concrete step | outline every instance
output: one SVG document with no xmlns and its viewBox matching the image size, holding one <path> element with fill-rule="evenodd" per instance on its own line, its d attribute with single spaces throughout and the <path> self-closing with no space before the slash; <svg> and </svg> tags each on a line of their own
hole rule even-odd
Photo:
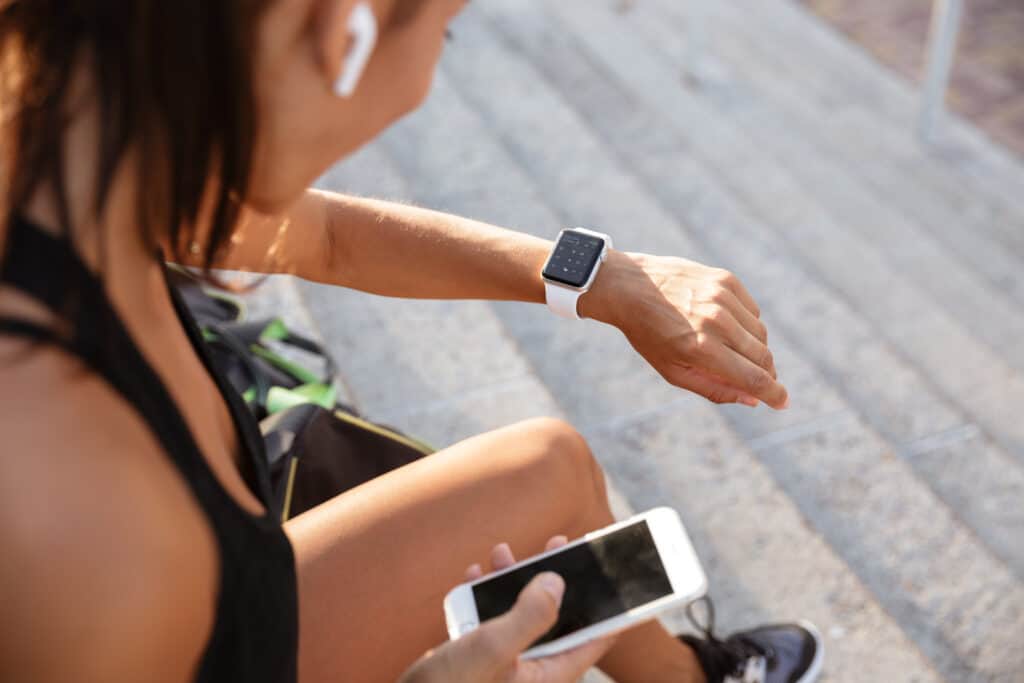
<svg viewBox="0 0 1024 683">
<path fill-rule="evenodd" d="M 667 386 L 650 371 L 635 372 L 636 358 L 615 331 L 591 325 L 562 325 L 541 308 L 504 304 L 494 307 L 559 402 L 578 425 L 583 423 L 601 460 L 635 503 L 667 502 L 683 510 L 715 582 L 724 624 L 745 625 L 762 619 L 806 615 L 818 620 L 828 630 L 833 680 L 853 680 L 851 672 L 886 680 L 937 680 L 936 674 L 840 559 L 802 520 L 796 509 L 714 408 Z M 416 190 L 415 200 L 550 236 L 561 219 L 538 195 L 540 187 L 552 192 L 547 176 L 535 184 L 505 149 L 489 139 L 492 111 L 477 117 L 451 90 L 452 79 L 442 76 L 427 106 L 386 136 L 381 144 Z M 646 430 L 661 436 L 648 446 L 637 447 L 628 434 Z M 535 343 L 535 339 L 556 338 L 575 349 L 572 355 Z M 591 407 L 617 413 L 618 420 L 589 420 Z M 504 67 L 501 87 L 512 97 L 519 92 L 519 80 L 506 80 Z M 456 25 L 456 45 L 471 40 L 465 23 Z M 537 139 L 558 148 L 559 140 L 535 129 Z M 586 182 L 587 174 L 566 168 L 565 174 Z M 605 391 L 605 379 L 625 396 Z M 549 149 L 552 160 L 561 158 L 559 149 Z M 487 194 L 500 200 L 480 202 Z M 465 55 L 453 53 L 451 58 L 465 60 Z M 537 106 L 549 105 L 545 95 Z M 652 249 L 659 239 L 650 235 Z M 864 652 L 875 653 L 865 662 Z"/>
<path fill-rule="evenodd" d="M 897 498 L 917 534 L 940 533 L 971 549 L 962 557 L 949 555 L 950 566 L 966 562 L 994 572 L 1017 603 L 998 614 L 986 611 L 968 626 L 948 629 L 954 615 L 968 614 L 973 603 L 957 585 L 961 573 L 934 568 L 929 585 L 896 589 L 922 567 L 922 560 L 893 532 L 892 509 L 875 516 L 870 509 L 855 514 L 827 498 L 817 507 L 814 490 L 829 491 L 835 481 L 805 470 L 800 456 L 802 441 L 793 441 L 793 450 L 781 447 L 782 459 L 765 459 L 788 492 L 836 544 L 845 558 L 870 585 L 945 672 L 997 676 L 1019 664 L 1000 647 L 978 656 L 977 648 L 1003 637 L 1008 621 L 1017 618 L 1024 594 L 1013 576 L 927 487 L 923 486 L 906 462 L 889 457 L 890 449 L 882 437 L 855 418 L 847 430 L 833 429 L 813 438 L 824 439 L 829 452 L 848 456 L 834 468 L 849 477 L 867 467 L 869 474 L 853 487 L 865 484 L 880 498 Z M 631 226 L 630 242 L 654 244 L 657 250 L 698 256 L 702 251 L 671 228 L 676 223 L 619 164 L 547 84 L 544 75 L 519 62 L 483 28 L 474 26 L 473 11 L 456 26 L 457 43 L 445 65 L 451 83 L 481 111 L 482 119 L 500 135 L 506 151 L 528 170 L 536 185 L 545 188 L 550 203 L 563 215 L 589 224 Z M 509 30 L 522 20 L 524 34 L 543 37 L 530 53 L 540 68 L 558 70 L 567 63 L 554 44 L 567 32 L 591 40 L 589 58 L 597 61 L 598 44 L 606 58 L 631 71 L 644 71 L 647 66 L 629 62 L 619 50 L 630 41 L 612 33 L 589 16 L 603 10 L 563 3 L 546 6 L 565 20 L 546 33 L 539 24 L 551 24 L 543 9 L 510 2 L 493 2 L 479 10 L 496 15 L 495 24 Z M 451 123 L 454 106 L 449 103 L 442 116 L 429 117 L 416 135 L 403 137 L 400 150 L 419 143 L 420 150 L 431 150 L 430 135 L 451 142 L 442 134 Z M 561 358 L 553 349 L 524 347 L 559 400 L 571 387 L 561 391 L 559 363 L 547 374 L 541 363 L 548 358 Z M 824 380 L 808 370 L 817 394 L 843 405 Z M 587 89 L 586 83 L 576 78 L 558 84 L 560 91 L 570 98 Z M 873 552 L 893 553 L 891 546 L 903 548 L 891 563 L 873 560 Z M 494 95 L 493 74 L 501 73 L 501 98 Z M 507 175 L 497 160 L 489 165 L 495 174 Z M 844 446 L 853 434 L 861 447 L 855 450 Z M 421 165 L 431 154 L 421 151 L 412 153 Z M 775 336 L 775 347 L 785 349 L 788 341 Z M 808 481 L 813 491 L 802 491 L 797 481 Z M 467 130 L 468 123 L 460 120 L 456 130 Z M 435 168 L 432 175 L 443 175 L 445 170 Z M 934 599 L 937 584 L 943 597 Z M 776 278 L 776 285 L 793 283 Z M 984 598 L 980 589 L 972 598 Z"/>
<path fill-rule="evenodd" d="M 995 217 L 993 208 L 977 195 L 967 198 L 936 191 L 920 179 L 932 174 L 962 186 L 950 161 L 934 156 L 906 131 L 889 124 L 865 126 L 851 123 L 844 106 L 831 104 L 832 98 L 845 94 L 841 75 L 824 70 L 815 60 L 762 32 L 732 3 L 708 3 L 705 61 L 719 77 L 699 85 L 699 92 L 749 121 L 756 131 L 762 126 L 771 127 L 773 133 L 762 137 L 813 150 L 815 155 L 841 167 L 856 181 L 852 184 L 898 212 L 897 223 L 912 222 L 926 235 L 902 243 L 905 263 L 932 263 L 915 254 L 911 241 L 936 242 L 943 244 L 959 264 L 958 272 L 968 265 L 974 275 L 1020 305 L 1024 300 L 1024 249 L 1011 250 L 994 235 L 1005 233 L 1018 236 L 1024 233 L 1024 213 Z M 637 5 L 626 21 L 657 33 L 672 32 L 658 42 L 664 49 L 683 53 L 685 46 L 678 42 L 679 29 L 692 20 L 674 3 Z M 832 189 L 840 192 L 851 184 L 850 179 Z M 848 215 L 861 217 L 854 206 Z M 858 223 L 875 223 L 863 217 Z M 884 228 L 889 220 L 878 222 Z"/>
<path fill-rule="evenodd" d="M 1024 246 L 1016 254 L 986 236 L 987 221 L 969 221 L 974 212 L 953 210 L 943 197 L 923 186 L 916 175 L 906 175 L 886 153 L 865 154 L 862 140 L 837 129 L 802 97 L 800 87 L 786 79 L 767 54 L 750 50 L 757 38 L 741 34 L 723 21 L 714 44 L 716 55 L 729 59 L 730 78 L 726 84 L 692 91 L 721 118 L 741 130 L 788 170 L 835 222 L 853 234 L 859 234 L 876 253 L 944 308 L 1016 369 L 1024 370 L 1024 347 L 1018 342 L 1024 334 Z M 677 40 L 682 22 L 665 21 L 668 12 L 652 5 L 642 5 L 627 15 L 628 26 L 641 32 L 662 51 L 667 61 L 681 69 L 686 57 L 685 46 Z M 1018 222 L 1017 231 L 1024 235 L 1024 215 Z M 875 129 L 896 132 L 886 124 Z M 898 135 L 905 143 L 912 143 L 910 136 Z"/>
<path fill-rule="evenodd" d="M 649 47 L 649 42 L 624 29 L 620 17 L 593 3 L 577 10 L 572 2 L 558 4 L 558 10 L 572 8 L 570 27 L 591 26 L 580 37 L 608 75 L 615 78 L 637 108 L 647 108 L 661 116 L 672 135 L 681 136 L 686 148 L 684 154 L 701 160 L 705 173 L 717 174 L 728 191 L 752 209 L 752 214 L 771 228 L 770 239 L 787 245 L 790 252 L 801 256 L 809 270 L 875 325 L 877 334 L 910 353 L 910 360 L 932 379 L 938 389 L 1007 449 L 1024 461 L 1024 424 L 1017 419 L 1015 407 L 1024 399 L 1024 378 L 974 337 L 974 331 L 934 305 L 920 288 L 913 285 L 903 273 L 893 271 L 869 243 L 841 228 L 816 197 L 809 196 L 790 170 L 762 152 L 757 140 L 719 118 L 716 111 L 681 88 L 664 85 L 675 82 L 675 69 Z M 614 35 L 614 46 L 598 46 L 591 35 L 602 31 Z M 951 360 L 959 372 L 949 372 Z"/>
<path fill-rule="evenodd" d="M 738 19 L 756 27 L 764 39 L 781 52 L 802 54 L 807 71 L 814 71 L 821 80 L 833 82 L 826 98 L 835 108 L 847 111 L 864 122 L 875 123 L 881 113 L 902 133 L 915 134 L 920 107 L 920 89 L 880 64 L 860 47 L 797 3 L 789 0 L 739 0 L 732 4 L 741 11 Z M 1024 164 L 1021 159 L 993 142 L 969 122 L 951 113 L 945 120 L 938 143 L 923 149 L 925 156 L 944 162 L 943 166 L 956 171 L 944 179 L 927 174 L 921 178 L 940 192 L 952 192 L 974 202 L 989 200 L 997 210 L 1001 207 L 1019 216 L 1024 204 L 1019 188 L 1024 185 Z M 1007 231 L 1003 236 L 1020 244 L 1020 236 Z M 911 163 L 907 171 L 914 174 L 916 166 Z M 711 3 L 702 3 L 709 12 Z"/>
</svg>

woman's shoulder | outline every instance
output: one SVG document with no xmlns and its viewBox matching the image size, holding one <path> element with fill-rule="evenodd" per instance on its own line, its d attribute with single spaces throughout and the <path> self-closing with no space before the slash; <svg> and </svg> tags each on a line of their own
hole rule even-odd
<svg viewBox="0 0 1024 683">
<path fill-rule="evenodd" d="M 4 614 L 0 644 L 0 680 L 189 680 L 212 628 L 217 593 L 218 565 L 214 538 L 188 489 L 142 421 L 106 383 L 59 350 L 41 347 L 11 355 L 16 345 L 0 339 L 0 535 L 5 561 L 0 563 L 0 600 Z"/>
</svg>

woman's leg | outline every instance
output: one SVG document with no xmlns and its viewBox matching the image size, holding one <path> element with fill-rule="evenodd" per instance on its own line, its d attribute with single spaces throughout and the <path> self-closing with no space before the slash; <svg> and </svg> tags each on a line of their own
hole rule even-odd
<svg viewBox="0 0 1024 683">
<path fill-rule="evenodd" d="M 442 609 L 443 595 L 462 580 L 465 568 L 488 557 L 492 545 L 506 540 L 519 558 L 541 551 L 548 538 L 559 533 L 573 538 L 612 522 L 602 473 L 581 436 L 562 421 L 539 418 L 474 437 L 346 493 L 287 523 L 298 563 L 300 610 L 300 677 L 303 683 L 326 681 L 393 682 L 417 657 L 446 639 Z M 618 682 L 699 681 L 702 676 L 691 651 L 653 623 L 626 634 L 601 664 Z"/>
</svg>

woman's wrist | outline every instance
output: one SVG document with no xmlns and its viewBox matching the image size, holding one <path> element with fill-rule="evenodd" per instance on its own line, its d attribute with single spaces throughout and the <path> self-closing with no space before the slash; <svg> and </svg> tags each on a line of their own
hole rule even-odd
<svg viewBox="0 0 1024 683">
<path fill-rule="evenodd" d="M 577 310 L 581 317 L 597 320 L 617 327 L 620 320 L 620 313 L 628 304 L 627 300 L 630 289 L 630 280 L 643 271 L 639 261 L 640 255 L 611 250 L 599 271 L 590 290 L 579 297 Z"/>
</svg>

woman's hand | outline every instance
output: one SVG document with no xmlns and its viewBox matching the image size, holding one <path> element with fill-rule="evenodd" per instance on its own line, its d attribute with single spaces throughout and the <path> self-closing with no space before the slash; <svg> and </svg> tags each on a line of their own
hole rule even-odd
<svg viewBox="0 0 1024 683">
<path fill-rule="evenodd" d="M 759 307 L 738 278 L 727 271 L 679 258 L 659 257 L 633 253 L 611 252 L 591 290 L 579 300 L 580 315 L 618 326 L 636 350 L 670 383 L 699 394 L 716 403 L 739 403 L 755 406 L 761 401 L 777 409 L 787 408 L 789 403 L 787 391 L 777 378 L 773 357 L 767 346 L 767 329 L 761 321 Z"/>
<path fill-rule="evenodd" d="M 524 588 L 512 609 L 504 615 L 486 622 L 477 629 L 455 641 L 449 642 L 428 653 L 402 676 L 399 683 L 571 683 L 577 680 L 604 655 L 614 642 L 614 637 L 594 641 L 559 655 L 526 661 L 519 660 L 520 654 L 555 624 L 564 591 L 564 582 L 557 574 L 546 573 L 538 576 Z M 494 548 L 491 555 L 492 564 L 497 571 L 515 562 L 508 545 L 502 544 Z M 482 576 L 481 566 L 474 565 L 467 570 L 467 579 L 472 580 Z M 548 551 L 567 543 L 565 537 L 554 537 L 547 543 Z"/>
</svg>

